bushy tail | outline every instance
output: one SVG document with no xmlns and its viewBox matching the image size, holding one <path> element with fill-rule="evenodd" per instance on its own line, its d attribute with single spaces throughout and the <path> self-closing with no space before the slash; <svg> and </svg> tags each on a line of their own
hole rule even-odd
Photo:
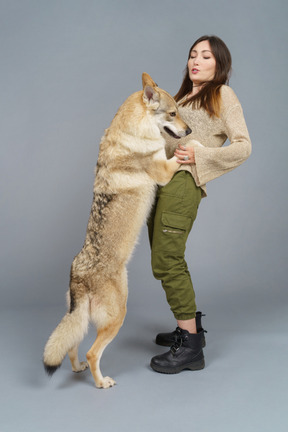
<svg viewBox="0 0 288 432">
<path fill-rule="evenodd" d="M 63 318 L 49 338 L 44 349 L 43 359 L 44 367 L 48 375 L 52 375 L 61 365 L 64 358 L 68 351 L 81 342 L 88 329 L 89 319 L 89 298 L 87 297 L 77 304 L 72 313 L 67 313 Z"/>
</svg>

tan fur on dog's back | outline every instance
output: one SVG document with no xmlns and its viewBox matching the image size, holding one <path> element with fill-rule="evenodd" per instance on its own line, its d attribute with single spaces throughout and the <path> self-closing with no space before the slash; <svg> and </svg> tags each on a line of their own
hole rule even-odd
<svg viewBox="0 0 288 432">
<path fill-rule="evenodd" d="M 46 371 L 51 375 L 60 365 L 68 351 L 73 371 L 79 372 L 89 366 L 97 387 L 109 387 L 116 383 L 109 377 L 103 377 L 100 370 L 100 361 L 103 350 L 119 331 L 126 314 L 126 304 L 128 295 L 126 265 L 131 255 L 141 228 L 149 212 L 154 199 L 156 184 L 164 185 L 169 181 L 179 166 L 174 158 L 167 160 L 165 156 L 165 142 L 160 132 L 164 129 L 176 137 L 187 135 L 191 131 L 180 117 L 174 99 L 166 92 L 158 88 L 149 75 L 143 74 L 143 90 L 132 94 L 119 109 L 101 141 L 94 185 L 94 196 L 84 246 L 73 262 L 71 268 L 68 312 L 51 335 L 45 347 L 43 359 Z M 88 363 L 78 361 L 78 346 L 87 331 L 89 319 L 97 326 L 97 339 L 87 354 Z"/>
</svg>

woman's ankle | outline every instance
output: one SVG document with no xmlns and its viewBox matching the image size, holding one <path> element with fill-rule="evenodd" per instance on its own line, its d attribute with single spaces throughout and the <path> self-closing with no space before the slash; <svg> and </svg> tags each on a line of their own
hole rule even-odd
<svg viewBox="0 0 288 432">
<path fill-rule="evenodd" d="M 186 330 L 190 333 L 192 334 L 196 334 L 197 332 L 196 320 L 194 317 L 193 319 L 185 320 L 177 320 L 177 324 L 182 330 Z"/>
</svg>

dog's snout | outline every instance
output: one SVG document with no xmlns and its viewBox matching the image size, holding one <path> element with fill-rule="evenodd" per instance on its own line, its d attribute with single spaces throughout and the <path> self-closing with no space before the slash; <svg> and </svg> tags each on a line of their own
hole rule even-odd
<svg viewBox="0 0 288 432">
<path fill-rule="evenodd" d="M 186 136 L 190 134 L 191 134 L 192 131 L 188 126 L 186 130 L 185 133 L 186 131 Z"/>
</svg>

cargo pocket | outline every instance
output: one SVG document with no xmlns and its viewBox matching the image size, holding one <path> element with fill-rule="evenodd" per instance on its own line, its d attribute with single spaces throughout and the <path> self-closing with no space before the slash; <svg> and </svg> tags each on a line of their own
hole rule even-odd
<svg viewBox="0 0 288 432">
<path fill-rule="evenodd" d="M 176 213 L 168 212 L 162 212 L 161 225 L 163 242 L 167 251 L 172 252 L 178 255 L 183 253 L 185 249 L 186 240 L 190 231 L 192 224 L 192 218 L 181 215 Z"/>
</svg>

